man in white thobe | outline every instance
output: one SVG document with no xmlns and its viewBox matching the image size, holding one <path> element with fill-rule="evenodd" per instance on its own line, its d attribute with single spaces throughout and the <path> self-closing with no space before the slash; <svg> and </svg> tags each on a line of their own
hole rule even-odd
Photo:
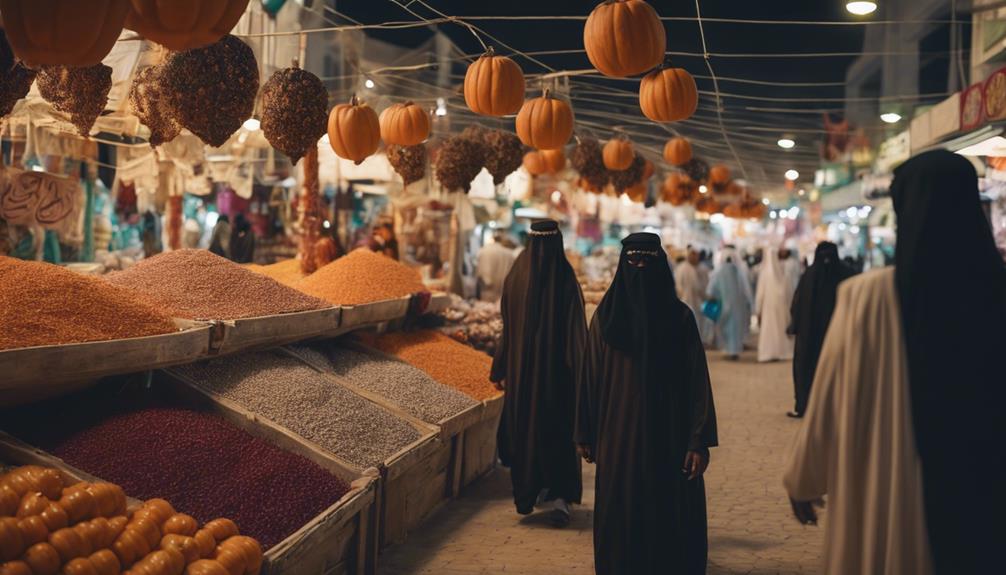
<svg viewBox="0 0 1006 575">
<path fill-rule="evenodd" d="M 497 302 L 501 299 L 503 284 L 515 260 L 514 252 L 502 244 L 502 234 L 497 234 L 493 241 L 482 247 L 478 255 L 476 272 L 479 282 L 479 299 L 483 301 Z"/>
<path fill-rule="evenodd" d="M 794 352 L 794 339 L 786 332 L 790 322 L 790 311 L 795 288 L 788 277 L 783 263 L 778 260 L 777 252 L 773 249 L 765 249 L 765 257 L 759 274 L 755 298 L 755 312 L 759 319 L 758 362 L 792 360 Z"/>
<path fill-rule="evenodd" d="M 712 323 L 702 314 L 702 305 L 705 299 L 708 286 L 708 272 L 699 265 L 700 255 L 695 249 L 689 247 L 687 258 L 674 268 L 674 277 L 678 296 L 692 311 L 695 317 L 701 338 L 704 344 L 710 344 L 712 335 Z"/>
</svg>

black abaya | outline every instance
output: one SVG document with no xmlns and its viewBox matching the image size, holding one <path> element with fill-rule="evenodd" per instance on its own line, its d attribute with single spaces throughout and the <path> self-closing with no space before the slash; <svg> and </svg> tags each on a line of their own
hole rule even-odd
<svg viewBox="0 0 1006 575">
<path fill-rule="evenodd" d="M 582 492 L 581 467 L 573 439 L 577 383 L 586 333 L 583 300 L 575 275 L 565 256 L 562 239 L 554 220 L 533 223 L 529 244 L 515 262 L 504 284 L 501 306 L 504 327 L 502 338 L 493 362 L 491 381 L 505 381 L 506 389 L 503 412 L 498 433 L 498 447 L 504 464 L 510 466 L 515 505 L 520 513 L 530 513 L 541 490 L 548 488 L 546 500 L 560 498 L 569 503 L 580 503 Z"/>
<path fill-rule="evenodd" d="M 976 171 L 967 158 L 945 151 L 932 151 L 913 158 L 897 169 L 891 191 L 897 218 L 896 282 L 906 343 L 913 424 L 921 467 L 927 528 L 936 574 L 994 573 L 1001 562 L 1001 545 L 1006 536 L 1002 518 L 1006 510 L 1006 379 L 1002 366 L 1006 320 L 1006 271 L 980 204 Z"/>
<path fill-rule="evenodd" d="M 837 246 L 830 242 L 822 242 L 817 247 L 813 264 L 801 277 L 792 303 L 790 333 L 795 336 L 795 348 L 793 366 L 795 401 L 794 412 L 801 415 L 805 412 L 825 335 L 836 304 L 838 285 L 855 273 L 840 260 Z"/>
<path fill-rule="evenodd" d="M 704 574 L 707 552 L 705 491 L 702 477 L 690 480 L 682 472 L 687 452 L 695 451 L 708 455 L 708 448 L 717 445 L 716 418 L 704 351 L 693 314 L 672 292 L 665 289 L 670 271 L 654 234 L 633 234 L 623 242 L 623 254 L 615 280 L 595 314 L 588 336 L 585 366 L 578 397 L 577 442 L 589 447 L 597 463 L 594 524 L 595 570 L 600 575 Z"/>
</svg>

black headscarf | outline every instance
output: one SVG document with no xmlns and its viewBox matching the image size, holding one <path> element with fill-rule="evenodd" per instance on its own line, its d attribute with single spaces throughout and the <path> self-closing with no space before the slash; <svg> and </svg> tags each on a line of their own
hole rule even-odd
<svg viewBox="0 0 1006 575">
<path fill-rule="evenodd" d="M 1006 269 L 995 245 L 989 224 L 981 210 L 976 171 L 967 158 L 945 151 L 933 151 L 916 156 L 897 169 L 891 191 L 897 218 L 896 279 L 908 359 L 913 425 L 922 468 L 927 527 L 937 573 L 988 573 L 999 557 L 998 547 L 1006 537 L 1002 517 L 1006 511 L 1006 424 L 1006 371 L 1000 366 L 1006 343 L 1001 331 L 1006 327 Z"/>
<path fill-rule="evenodd" d="M 813 263 L 802 276 L 793 302 L 791 334 L 801 333 L 805 335 L 823 336 L 835 307 L 838 284 L 855 274 L 840 258 L 837 245 L 826 241 L 817 246 Z"/>
</svg>

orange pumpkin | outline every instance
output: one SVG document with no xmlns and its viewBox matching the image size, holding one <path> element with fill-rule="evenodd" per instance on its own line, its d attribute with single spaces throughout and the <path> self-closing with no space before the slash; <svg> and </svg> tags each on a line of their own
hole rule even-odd
<svg viewBox="0 0 1006 575">
<path fill-rule="evenodd" d="M 212 533 L 212 532 L 204 528 L 197 531 L 193 538 L 196 542 L 199 549 L 199 553 L 201 557 L 206 558 L 210 557 L 216 548 L 217 542 Z"/>
<path fill-rule="evenodd" d="M 17 519 L 10 517 L 0 518 L 0 563 L 13 560 L 19 557 L 26 547 L 22 533 Z"/>
<path fill-rule="evenodd" d="M 163 537 L 160 544 L 160 549 L 166 549 L 170 548 L 179 551 L 185 559 L 186 564 L 191 563 L 201 558 L 199 547 L 194 538 L 182 535 L 172 534 L 168 534 Z"/>
<path fill-rule="evenodd" d="M 729 168 L 723 165 L 714 165 L 709 172 L 709 182 L 713 185 L 724 185 L 730 182 L 731 176 Z"/>
<path fill-rule="evenodd" d="M 98 512 L 97 502 L 91 492 L 82 487 L 80 488 L 68 488 L 64 490 L 63 496 L 59 501 L 60 506 L 64 508 L 71 524 L 90 519 L 96 516 Z"/>
<path fill-rule="evenodd" d="M 86 488 L 94 497 L 96 502 L 98 515 L 102 517 L 111 517 L 124 514 L 126 510 L 126 497 L 122 488 L 117 485 L 110 483 L 101 482 L 92 484 Z"/>
<path fill-rule="evenodd" d="M 648 192 L 648 188 L 645 182 L 640 182 L 626 189 L 625 192 L 632 201 L 637 203 L 641 203 L 645 202 Z"/>
<path fill-rule="evenodd" d="M 430 119 L 428 113 L 421 107 L 411 102 L 393 104 L 384 110 L 379 117 L 380 132 L 381 138 L 386 144 L 392 145 L 411 146 L 420 144 L 428 138 L 430 133 Z"/>
<path fill-rule="evenodd" d="M 69 562 L 63 566 L 63 575 L 99 575 L 98 571 L 88 558 L 78 557 Z"/>
<path fill-rule="evenodd" d="M 221 542 L 229 538 L 239 534 L 238 526 L 231 520 L 227 518 L 219 518 L 210 521 L 204 525 L 204 529 L 208 530 L 213 536 L 217 542 Z"/>
<path fill-rule="evenodd" d="M 56 549 L 50 544 L 45 542 L 41 542 L 29 547 L 25 552 L 22 560 L 29 565 L 34 575 L 56 575 L 60 569 L 61 563 L 60 556 Z"/>
<path fill-rule="evenodd" d="M 23 518 L 18 522 L 18 526 L 25 544 L 27 546 L 40 542 L 46 541 L 49 534 L 49 530 L 41 516 L 37 515 Z"/>
<path fill-rule="evenodd" d="M 162 529 L 164 534 L 178 534 L 190 536 L 194 535 L 198 528 L 198 523 L 192 516 L 180 513 L 174 515 L 165 522 Z"/>
<path fill-rule="evenodd" d="M 606 168 L 613 171 L 622 171 L 628 169 L 631 165 L 634 159 L 635 154 L 633 144 L 628 138 L 622 137 L 617 137 L 609 140 L 605 145 L 603 149 L 602 156 L 603 162 Z"/>
<path fill-rule="evenodd" d="M 123 568 L 127 568 L 131 566 L 139 559 L 143 557 L 150 552 L 150 546 L 143 535 L 131 529 L 125 529 L 112 545 L 112 551 L 114 552 Z"/>
<path fill-rule="evenodd" d="M 668 175 L 664 180 L 662 192 L 662 199 L 674 206 L 681 206 L 694 200 L 696 187 L 693 181 L 687 175 L 677 172 Z"/>
<path fill-rule="evenodd" d="M 563 148 L 555 148 L 557 149 L 543 150 L 540 153 L 545 162 L 550 173 L 555 173 L 564 169 L 566 165 L 566 159 Z"/>
<path fill-rule="evenodd" d="M 40 514 L 49 506 L 51 502 L 39 492 L 29 492 L 22 497 L 19 505 L 16 516 L 21 518 Z"/>
<path fill-rule="evenodd" d="M 50 532 L 69 526 L 69 520 L 66 512 L 63 507 L 56 503 L 50 502 L 44 510 L 39 515 L 47 527 Z"/>
<path fill-rule="evenodd" d="M 556 149 L 564 146 L 569 140 L 572 134 L 574 119 L 572 109 L 565 101 L 555 98 L 546 90 L 543 96 L 525 102 L 518 113 L 516 121 L 516 129 L 519 139 L 526 145 L 541 150 Z"/>
<path fill-rule="evenodd" d="M 160 525 L 176 513 L 176 511 L 170 503 L 164 499 L 160 498 L 153 498 L 144 502 L 142 508 L 151 510 L 154 514 L 154 522 L 156 525 Z"/>
<path fill-rule="evenodd" d="M 229 571 L 220 563 L 211 559 L 202 559 L 188 565 L 185 571 L 185 575 L 230 575 Z"/>
<path fill-rule="evenodd" d="M 143 537 L 150 548 L 155 548 L 158 546 L 162 536 L 160 528 L 154 522 L 152 518 L 146 517 L 132 519 L 126 527 L 126 531 L 132 530 Z"/>
<path fill-rule="evenodd" d="M 526 171 L 533 176 L 543 175 L 549 171 L 549 166 L 541 152 L 537 151 L 529 151 L 524 156 L 522 164 Z"/>
<path fill-rule="evenodd" d="M 19 560 L 0 564 L 0 575 L 33 575 L 31 567 L 24 561 Z"/>
<path fill-rule="evenodd" d="M 0 485 L 0 516 L 10 516 L 15 515 L 19 506 L 20 500 L 16 492 L 11 489 L 6 485 Z"/>
<path fill-rule="evenodd" d="M 676 166 L 681 166 L 692 160 L 692 148 L 690 142 L 686 139 L 682 137 L 676 137 L 669 140 L 665 145 L 663 152 L 664 159 L 670 164 Z"/>
<path fill-rule="evenodd" d="M 226 568 L 230 575 L 243 575 L 246 569 L 248 560 L 242 548 L 220 546 L 215 551 L 214 559 Z"/>
<path fill-rule="evenodd" d="M 486 53 L 467 68 L 464 84 L 464 94 L 467 107 L 477 114 L 489 116 L 501 116 L 513 114 L 519 111 L 524 101 L 525 79 L 521 68 L 510 58 L 503 56 L 496 56 L 491 46 Z"/>
<path fill-rule="evenodd" d="M 75 558 L 89 555 L 91 551 L 90 544 L 85 542 L 77 532 L 71 528 L 64 528 L 50 534 L 49 538 L 49 542 L 58 553 L 62 562 L 65 563 Z"/>
<path fill-rule="evenodd" d="M 105 548 L 111 545 L 117 535 L 113 532 L 108 520 L 102 516 L 88 521 L 77 524 L 74 528 L 81 537 L 90 544 L 92 550 L 96 550 Z"/>
<path fill-rule="evenodd" d="M 104 549 L 94 553 L 89 557 L 90 561 L 95 567 L 99 575 L 119 575 L 121 568 L 119 560 L 113 551 L 108 549 Z"/>
<path fill-rule="evenodd" d="M 0 11 L 3 15 L 3 23 L 7 38 L 16 56 L 31 67 L 47 65 L 62 65 L 80 67 L 96 65 L 108 54 L 118 38 L 129 8 L 129 0 L 48 0 L 44 2 L 27 2 L 20 0 L 0 0 Z"/>
<path fill-rule="evenodd" d="M 250 537 L 241 535 L 230 537 L 221 545 L 226 548 L 239 548 L 243 550 L 246 557 L 246 573 L 251 574 L 256 573 L 260 570 L 263 557 L 262 549 L 258 541 Z"/>
<path fill-rule="evenodd" d="M 376 152 L 380 144 L 380 126 L 377 114 L 365 103 L 360 102 L 354 95 L 349 104 L 341 104 L 332 109 L 329 117 L 328 132 L 331 147 L 339 157 L 350 160 L 359 165 L 365 159 Z"/>
<path fill-rule="evenodd" d="M 666 33 L 657 13 L 649 4 L 641 0 L 606 0 L 592 11 L 584 26 L 584 45 L 591 64 L 604 75 L 615 77 L 626 77 L 640 74 L 657 66 L 663 61 L 666 45 Z"/>
<path fill-rule="evenodd" d="M 640 85 L 640 108 L 646 117 L 657 122 L 668 122 L 685 120 L 693 115 L 697 108 L 698 94 L 694 78 L 686 70 L 679 68 L 666 68 L 661 70 L 655 70 L 643 78 Z"/>
<path fill-rule="evenodd" d="M 247 6 L 249 0 L 174 0 L 169 3 L 156 0 L 130 0 L 131 6 L 125 20 L 125 27 L 134 30 L 147 39 L 177 51 L 199 48 L 215 43 L 234 28 Z"/>
</svg>

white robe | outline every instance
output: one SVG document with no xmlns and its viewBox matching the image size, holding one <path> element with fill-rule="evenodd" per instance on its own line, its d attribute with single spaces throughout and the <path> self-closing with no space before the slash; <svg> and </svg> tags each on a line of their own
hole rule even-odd
<svg viewBox="0 0 1006 575">
<path fill-rule="evenodd" d="M 914 440 L 907 362 L 893 268 L 886 268 L 851 279 L 840 285 L 835 312 L 824 343 L 807 412 L 783 480 L 790 497 L 804 502 L 828 495 L 825 534 L 824 574 L 854 574 L 930 575 L 933 571 L 926 530 L 921 467 Z"/>
<path fill-rule="evenodd" d="M 793 358 L 794 350 L 794 339 L 786 333 L 790 322 L 792 300 L 795 288 L 788 278 L 783 265 L 778 259 L 776 252 L 772 250 L 766 250 L 766 257 L 759 274 L 755 300 L 755 312 L 760 318 L 760 327 L 758 345 L 758 361 L 789 360 Z"/>
<path fill-rule="evenodd" d="M 675 283 L 678 296 L 692 311 L 695 317 L 700 334 L 703 343 L 710 343 L 711 339 L 712 323 L 702 314 L 702 305 L 705 301 L 708 284 L 708 275 L 701 269 L 686 260 L 674 268 Z"/>
<path fill-rule="evenodd" d="M 497 243 L 491 243 L 482 247 L 478 255 L 476 269 L 481 288 L 480 297 L 481 301 L 496 302 L 501 299 L 503 284 L 515 260 L 513 251 Z"/>
</svg>

